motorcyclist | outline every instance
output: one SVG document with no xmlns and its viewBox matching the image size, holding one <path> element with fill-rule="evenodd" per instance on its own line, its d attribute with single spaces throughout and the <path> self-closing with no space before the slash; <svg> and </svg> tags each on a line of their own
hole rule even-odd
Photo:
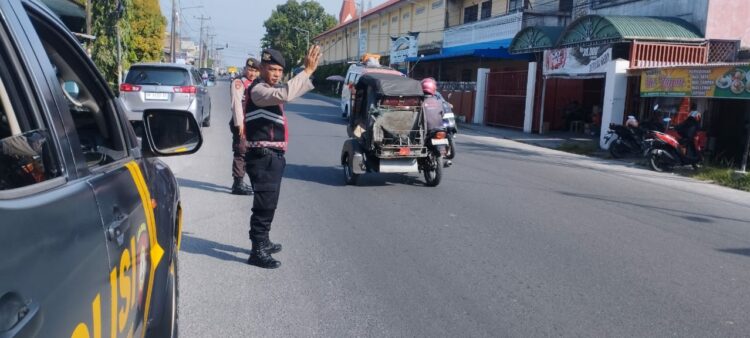
<svg viewBox="0 0 750 338">
<path fill-rule="evenodd" d="M 437 82 L 432 78 L 426 78 L 421 81 L 423 91 L 425 95 L 423 103 L 423 110 L 425 117 L 427 133 L 439 130 L 444 130 L 443 123 L 443 117 L 444 111 L 443 106 L 443 102 L 435 95 L 437 91 Z M 446 160 L 443 165 L 447 167 L 453 164 L 451 160 Z"/>
<path fill-rule="evenodd" d="M 421 81 L 423 91 L 425 95 L 423 106 L 426 122 L 427 130 L 432 131 L 442 129 L 443 105 L 441 101 L 435 96 L 437 89 L 436 81 L 432 78 L 426 78 Z"/>
<path fill-rule="evenodd" d="M 697 105 L 695 103 L 691 103 L 690 109 L 690 113 L 687 119 L 675 127 L 675 129 L 681 137 L 679 141 L 684 147 L 683 155 L 690 158 L 694 158 L 698 156 L 695 144 L 694 139 L 700 127 L 700 122 L 702 117 L 700 113 L 697 109 Z"/>
</svg>

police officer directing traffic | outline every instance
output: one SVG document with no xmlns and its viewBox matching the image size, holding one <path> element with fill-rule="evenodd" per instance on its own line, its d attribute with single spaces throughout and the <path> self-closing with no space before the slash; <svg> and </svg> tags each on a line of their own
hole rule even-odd
<svg viewBox="0 0 750 338">
<path fill-rule="evenodd" d="M 245 65 L 242 76 L 232 81 L 230 89 L 232 116 L 229 125 L 232 135 L 232 147 L 233 153 L 232 174 L 234 181 L 232 188 L 231 193 L 237 195 L 253 195 L 253 190 L 243 182 L 246 170 L 245 162 L 246 150 L 246 144 L 244 122 L 245 108 L 247 101 L 248 87 L 255 81 L 259 74 L 260 64 L 255 58 L 248 58 Z"/>
<path fill-rule="evenodd" d="M 262 52 L 260 72 L 260 79 L 251 85 L 245 111 L 245 131 L 247 143 L 246 168 L 255 192 L 253 203 L 249 235 L 253 247 L 247 264 L 271 269 L 280 267 L 281 263 L 270 255 L 281 251 L 281 245 L 272 243 L 268 237 L 278 202 L 282 177 L 286 162 L 284 155 L 287 149 L 288 133 L 286 116 L 284 115 L 283 104 L 300 96 L 314 88 L 309 78 L 317 68 L 320 57 L 320 46 L 314 45 L 308 49 L 304 62 L 304 70 L 285 84 L 280 84 L 286 62 L 280 52 L 269 48 Z"/>
</svg>

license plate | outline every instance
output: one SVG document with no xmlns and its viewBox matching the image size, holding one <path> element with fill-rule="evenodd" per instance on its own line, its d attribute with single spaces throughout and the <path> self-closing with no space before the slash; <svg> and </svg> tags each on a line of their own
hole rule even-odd
<svg viewBox="0 0 750 338">
<path fill-rule="evenodd" d="M 150 92 L 146 92 L 145 95 L 145 99 L 150 100 L 168 100 L 169 98 L 169 94 L 167 93 Z"/>
<path fill-rule="evenodd" d="M 448 145 L 449 143 L 447 139 L 432 139 L 432 144 L 435 145 Z"/>
</svg>

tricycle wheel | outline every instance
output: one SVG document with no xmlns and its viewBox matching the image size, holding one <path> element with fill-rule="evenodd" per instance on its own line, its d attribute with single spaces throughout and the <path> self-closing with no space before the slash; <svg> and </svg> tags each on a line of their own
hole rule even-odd
<svg viewBox="0 0 750 338">
<path fill-rule="evenodd" d="M 345 176 L 345 183 L 348 185 L 356 185 L 360 174 L 354 174 L 352 166 L 350 159 L 349 153 L 344 153 L 342 156 L 341 161 L 343 168 Z"/>
<path fill-rule="evenodd" d="M 438 186 L 440 182 L 442 177 L 442 172 L 441 157 L 430 154 L 427 159 L 424 170 L 424 176 L 427 186 L 433 187 Z"/>
</svg>

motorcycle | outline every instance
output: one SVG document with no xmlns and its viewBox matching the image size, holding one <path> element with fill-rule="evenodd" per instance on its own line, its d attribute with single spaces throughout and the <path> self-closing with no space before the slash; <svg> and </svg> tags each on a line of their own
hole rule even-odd
<svg viewBox="0 0 750 338">
<path fill-rule="evenodd" d="M 685 140 L 693 143 L 696 154 L 688 154 L 689 150 L 686 145 L 680 144 L 680 140 L 676 137 L 666 133 L 654 131 L 652 133 L 653 138 L 649 139 L 645 141 L 646 149 L 643 154 L 648 160 L 649 166 L 654 170 L 658 172 L 668 171 L 672 170 L 674 166 L 680 166 L 691 165 L 694 169 L 698 169 L 698 165 L 703 160 L 702 156 L 703 146 L 697 136 L 690 140 Z"/>
<path fill-rule="evenodd" d="M 640 155 L 644 149 L 644 138 L 651 132 L 641 128 L 636 128 L 610 123 L 608 131 L 604 138 L 605 142 L 608 146 L 609 151 L 613 158 L 619 159 L 631 155 Z"/>
<path fill-rule="evenodd" d="M 443 163 L 442 159 L 446 156 L 449 146 L 449 142 L 447 138 L 448 133 L 444 130 L 438 129 L 429 131 L 427 135 L 426 143 L 427 151 L 428 149 L 427 157 L 419 160 L 419 170 L 424 172 L 423 173 L 428 186 L 436 186 L 439 184 L 442 177 L 442 168 L 450 166 L 450 160 Z"/>
</svg>

